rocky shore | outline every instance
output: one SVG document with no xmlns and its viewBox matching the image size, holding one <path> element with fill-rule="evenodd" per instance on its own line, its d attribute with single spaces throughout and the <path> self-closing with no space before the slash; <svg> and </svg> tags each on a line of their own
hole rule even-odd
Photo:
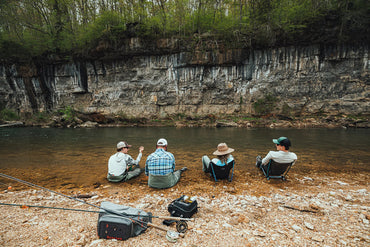
<svg viewBox="0 0 370 247">
<path fill-rule="evenodd" d="M 97 213 L 79 212 L 44 208 L 5 206 L 1 206 L 0 229 L 0 246 L 182 246 L 350 246 L 370 246 L 370 193 L 367 179 L 369 174 L 327 173 L 300 174 L 291 172 L 287 181 L 274 180 L 268 181 L 259 172 L 244 174 L 237 170 L 233 182 L 221 181 L 216 183 L 204 175 L 192 176 L 191 172 L 187 173 L 175 187 L 164 190 L 149 189 L 143 175 L 129 182 L 117 184 L 106 183 L 93 185 L 88 188 L 57 189 L 68 196 L 87 195 L 86 202 L 98 205 L 104 201 L 139 208 L 154 215 L 169 215 L 167 208 L 170 202 L 182 195 L 196 196 L 199 207 L 184 238 L 179 238 L 175 244 L 166 239 L 166 232 L 150 227 L 142 234 L 124 241 L 99 239 L 97 235 Z M 28 188 L 18 189 L 14 187 L 0 191 L 0 203 L 39 205 L 50 207 L 62 207 L 75 209 L 96 210 L 90 206 L 43 190 Z M 153 223 L 165 227 L 159 219 L 153 219 Z M 173 225 L 167 229 L 175 230 Z"/>
<path fill-rule="evenodd" d="M 66 115 L 60 114 L 47 116 L 47 118 L 39 119 L 31 118 L 15 121 L 0 121 L 0 127 L 19 126 L 32 126 L 43 127 L 66 128 L 85 128 L 108 127 L 145 126 L 163 126 L 186 127 L 230 127 L 253 128 L 294 128 L 298 129 L 305 128 L 370 128 L 369 116 L 313 116 L 291 117 L 278 115 L 264 116 L 264 117 L 248 115 L 230 115 L 219 117 L 214 115 L 198 116 L 189 116 L 175 115 L 162 118 L 133 118 L 116 115 L 106 115 L 99 113 L 93 113 L 89 114 L 76 112 L 72 115 Z"/>
</svg>

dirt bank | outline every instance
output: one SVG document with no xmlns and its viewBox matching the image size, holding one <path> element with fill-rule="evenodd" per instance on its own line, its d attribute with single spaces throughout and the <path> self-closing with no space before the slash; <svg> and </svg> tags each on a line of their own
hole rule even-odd
<svg viewBox="0 0 370 247">
<path fill-rule="evenodd" d="M 107 127 L 147 126 L 164 126 L 187 127 L 231 127 L 254 128 L 349 128 L 370 128 L 369 120 L 369 116 L 362 115 L 354 116 L 340 115 L 336 116 L 324 115 L 302 116 L 295 116 L 271 115 L 265 116 L 243 115 L 233 114 L 218 116 L 211 114 L 203 116 L 196 116 L 174 115 L 161 118 L 154 117 L 150 118 L 138 118 L 115 115 L 106 115 L 99 113 L 86 113 L 74 112 L 68 115 L 56 114 L 45 115 L 43 118 L 31 117 L 14 121 L 5 121 L 0 119 L 0 127 L 11 126 L 36 126 L 45 127 L 68 128 L 84 128 Z"/>
</svg>

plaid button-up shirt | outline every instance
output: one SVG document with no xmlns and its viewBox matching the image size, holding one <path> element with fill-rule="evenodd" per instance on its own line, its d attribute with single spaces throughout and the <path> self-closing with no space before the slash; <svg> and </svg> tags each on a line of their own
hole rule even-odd
<svg viewBox="0 0 370 247">
<path fill-rule="evenodd" d="M 168 152 L 161 148 L 157 148 L 156 151 L 148 156 L 146 161 L 145 172 L 146 175 L 152 174 L 153 175 L 166 175 L 166 174 L 174 172 L 175 168 L 175 159 L 172 153 Z"/>
</svg>

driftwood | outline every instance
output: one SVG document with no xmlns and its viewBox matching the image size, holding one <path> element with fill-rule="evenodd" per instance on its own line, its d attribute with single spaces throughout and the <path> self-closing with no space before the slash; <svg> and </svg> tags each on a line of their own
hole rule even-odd
<svg viewBox="0 0 370 247">
<path fill-rule="evenodd" d="M 7 127 L 18 126 L 23 125 L 23 122 L 11 122 L 4 124 L 0 125 L 0 127 Z"/>
<path fill-rule="evenodd" d="M 304 209 L 303 209 L 296 207 L 285 205 L 283 205 L 281 206 L 289 209 L 296 210 L 303 212 L 317 213 L 319 212 L 318 210 Z"/>
<path fill-rule="evenodd" d="M 78 198 L 90 198 L 95 195 L 82 194 L 78 194 L 80 195 L 75 195 L 71 197 Z"/>
</svg>

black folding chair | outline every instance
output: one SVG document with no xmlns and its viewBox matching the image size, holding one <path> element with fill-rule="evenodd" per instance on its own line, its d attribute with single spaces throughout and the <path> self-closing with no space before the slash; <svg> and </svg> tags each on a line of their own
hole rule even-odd
<svg viewBox="0 0 370 247">
<path fill-rule="evenodd" d="M 210 162 L 210 165 L 212 172 L 211 174 L 213 178 L 214 178 L 217 183 L 218 180 L 224 179 L 228 179 L 229 182 L 231 182 L 233 177 L 234 168 L 235 162 L 235 160 L 233 160 L 226 165 L 224 166 L 218 166 L 213 163 L 214 162 Z M 230 173 L 230 169 L 231 171 L 231 176 Z"/>
<path fill-rule="evenodd" d="M 279 178 L 285 181 L 287 179 L 285 178 L 291 167 L 294 163 L 294 161 L 290 163 L 280 163 L 273 161 L 275 160 L 270 160 L 268 164 L 266 165 L 261 165 L 260 168 L 264 174 L 268 181 L 271 178 L 275 178 L 279 179 Z"/>
</svg>

